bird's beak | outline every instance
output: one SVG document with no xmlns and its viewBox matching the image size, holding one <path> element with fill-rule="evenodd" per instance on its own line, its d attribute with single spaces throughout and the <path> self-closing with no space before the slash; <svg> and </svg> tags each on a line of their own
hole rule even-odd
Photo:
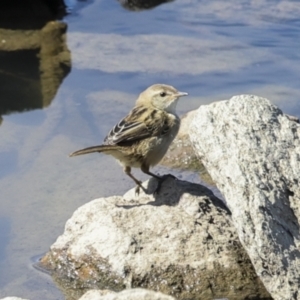
<svg viewBox="0 0 300 300">
<path fill-rule="evenodd" d="M 185 92 L 177 92 L 176 96 L 179 97 L 186 96 L 189 94 Z"/>
</svg>

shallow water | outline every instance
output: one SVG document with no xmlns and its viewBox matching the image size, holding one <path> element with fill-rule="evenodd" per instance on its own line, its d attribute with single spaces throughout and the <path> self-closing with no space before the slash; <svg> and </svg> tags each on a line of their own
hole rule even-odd
<svg viewBox="0 0 300 300">
<path fill-rule="evenodd" d="M 10 51 L 4 49 L 5 32 L 0 31 L 0 66 L 1 90 L 0 111 L 2 115 L 0 149 L 0 188 L 1 192 L 0 211 L 0 297 L 15 295 L 30 299 L 64 299 L 49 276 L 34 269 L 32 265 L 35 256 L 44 253 L 63 231 L 64 225 L 76 208 L 95 198 L 124 193 L 134 185 L 122 172 L 118 164 L 106 156 L 96 155 L 68 159 L 69 152 L 101 142 L 112 125 L 128 112 L 140 92 L 151 84 L 160 82 L 170 84 L 190 94 L 179 102 L 178 111 L 182 114 L 205 104 L 224 99 L 239 94 L 255 94 L 268 98 L 285 112 L 300 117 L 300 58 L 299 45 L 300 35 L 299 6 L 297 1 L 175 1 L 161 5 L 151 10 L 127 11 L 116 1 L 97 0 L 84 2 L 68 1 L 74 6 L 71 14 L 62 20 L 68 25 L 66 46 L 71 51 L 71 69 L 55 69 L 41 79 L 38 67 L 41 63 L 36 50 Z M 196 174 L 171 170 L 176 174 L 191 181 L 201 182 Z M 59 90 L 53 92 L 48 90 L 50 83 Z M 153 170 L 162 173 L 166 171 L 163 167 L 157 167 Z M 147 179 L 138 171 L 134 171 L 140 179 Z"/>
</svg>

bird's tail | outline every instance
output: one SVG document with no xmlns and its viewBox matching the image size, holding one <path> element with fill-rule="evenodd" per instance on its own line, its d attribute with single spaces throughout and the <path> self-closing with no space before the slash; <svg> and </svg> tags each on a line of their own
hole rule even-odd
<svg viewBox="0 0 300 300">
<path fill-rule="evenodd" d="M 103 152 L 113 150 L 115 150 L 115 148 L 114 146 L 106 145 L 97 145 L 99 146 L 94 146 L 82 149 L 74 152 L 69 155 L 71 157 L 86 154 L 98 152 Z"/>
</svg>

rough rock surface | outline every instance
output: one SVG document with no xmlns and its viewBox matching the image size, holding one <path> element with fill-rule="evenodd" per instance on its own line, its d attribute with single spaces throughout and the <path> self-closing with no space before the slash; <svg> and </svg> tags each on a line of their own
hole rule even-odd
<svg viewBox="0 0 300 300">
<path fill-rule="evenodd" d="M 165 295 L 159 292 L 156 292 L 143 289 L 130 289 L 117 293 L 110 291 L 104 290 L 91 290 L 84 294 L 79 300 L 133 300 L 174 300 L 176 299 L 170 296 L 166 295 Z"/>
<path fill-rule="evenodd" d="M 200 158 L 225 198 L 232 213 L 232 218 L 241 241 L 249 255 L 257 273 L 274 299 L 283 300 L 300 299 L 300 242 L 299 226 L 300 218 L 300 124 L 288 117 L 266 99 L 248 95 L 240 95 L 227 100 L 200 107 L 190 127 L 190 137 Z"/>
<path fill-rule="evenodd" d="M 226 297 L 233 299 L 244 299 L 251 295 L 259 299 L 271 299 L 256 274 L 249 259 L 239 241 L 228 211 L 224 204 L 206 188 L 199 185 L 168 178 L 164 182 L 158 195 L 152 196 L 158 182 L 153 179 L 145 183 L 146 191 L 136 197 L 133 189 L 123 196 L 96 199 L 79 208 L 67 222 L 64 234 L 59 237 L 41 261 L 42 266 L 54 271 L 55 276 L 69 279 L 77 289 L 91 288 L 121 290 L 125 288 L 140 287 L 162 292 L 180 299 L 208 299 Z"/>
</svg>

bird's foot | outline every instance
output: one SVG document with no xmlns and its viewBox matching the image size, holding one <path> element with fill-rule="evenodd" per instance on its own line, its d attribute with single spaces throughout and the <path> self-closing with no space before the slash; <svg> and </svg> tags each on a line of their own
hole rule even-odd
<svg viewBox="0 0 300 300">
<path fill-rule="evenodd" d="M 160 191 L 162 184 L 167 178 L 177 179 L 174 175 L 170 174 L 166 174 L 162 176 L 158 179 L 158 184 L 154 192 L 154 195 L 158 195 Z"/>
<path fill-rule="evenodd" d="M 141 187 L 143 189 L 142 183 L 143 182 L 139 181 L 138 180 L 137 185 L 135 189 L 135 195 L 138 196 L 139 196 L 140 191 Z"/>
</svg>

